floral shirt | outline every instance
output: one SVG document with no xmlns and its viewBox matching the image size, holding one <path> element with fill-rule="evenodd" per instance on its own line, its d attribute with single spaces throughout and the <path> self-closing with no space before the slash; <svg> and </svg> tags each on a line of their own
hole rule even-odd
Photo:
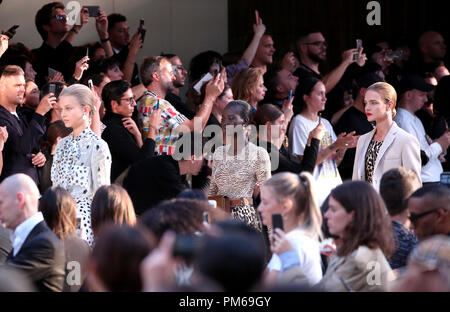
<svg viewBox="0 0 450 312">
<path fill-rule="evenodd" d="M 176 110 L 169 102 L 161 98 L 151 91 L 146 91 L 138 106 L 139 112 L 139 119 L 144 131 L 144 137 L 146 137 L 149 130 L 149 117 L 158 105 L 162 112 L 161 114 L 162 118 L 162 122 L 159 127 L 158 131 L 158 135 L 155 141 L 155 150 L 157 154 L 173 155 L 175 148 L 175 144 L 179 137 L 179 136 L 174 130 L 188 119 Z"/>
</svg>

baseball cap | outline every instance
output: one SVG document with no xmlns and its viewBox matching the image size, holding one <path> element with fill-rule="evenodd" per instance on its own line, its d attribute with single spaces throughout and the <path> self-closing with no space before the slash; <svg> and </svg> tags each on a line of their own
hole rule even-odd
<svg viewBox="0 0 450 312">
<path fill-rule="evenodd" d="M 373 84 L 377 83 L 378 82 L 383 82 L 384 80 L 379 76 L 373 72 L 367 72 L 357 79 L 356 82 L 359 88 L 367 88 Z"/>
<path fill-rule="evenodd" d="M 435 86 L 428 84 L 425 80 L 425 79 L 418 75 L 408 75 L 403 77 L 400 81 L 398 85 L 398 94 L 402 94 L 410 90 L 417 90 L 425 92 L 429 92 L 433 90 Z"/>
</svg>

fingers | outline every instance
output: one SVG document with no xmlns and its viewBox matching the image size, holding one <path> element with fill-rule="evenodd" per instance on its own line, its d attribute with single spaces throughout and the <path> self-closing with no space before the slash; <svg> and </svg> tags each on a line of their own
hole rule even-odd
<svg viewBox="0 0 450 312">
<path fill-rule="evenodd" d="M 258 10 L 255 10 L 255 15 L 256 23 L 257 25 L 261 24 L 261 19 L 260 19 Z"/>
</svg>

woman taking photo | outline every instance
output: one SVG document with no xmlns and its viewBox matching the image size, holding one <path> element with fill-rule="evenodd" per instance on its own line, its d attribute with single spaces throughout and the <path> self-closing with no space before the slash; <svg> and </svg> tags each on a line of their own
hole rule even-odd
<svg viewBox="0 0 450 312">
<path fill-rule="evenodd" d="M 253 204 L 253 199 L 257 197 L 260 185 L 271 177 L 271 167 L 269 155 L 265 149 L 259 147 L 248 141 L 248 127 L 250 123 L 251 115 L 251 108 L 249 104 L 243 101 L 232 101 L 225 107 L 222 118 L 222 128 L 225 133 L 226 139 L 226 144 L 216 149 L 213 156 L 212 172 L 209 192 L 209 196 L 227 196 L 230 200 L 231 213 L 235 219 L 238 219 L 261 231 L 261 225 Z"/>
<path fill-rule="evenodd" d="M 414 170 L 420 179 L 421 167 L 420 148 L 418 140 L 398 126 L 393 119 L 396 113 L 395 109 L 397 98 L 396 90 L 389 84 L 384 82 L 379 82 L 370 86 L 365 93 L 364 105 L 366 114 L 369 122 L 376 122 L 376 128 L 360 137 L 357 143 L 356 153 L 353 171 L 353 180 L 363 180 L 373 185 L 378 192 L 379 184 L 384 173 L 391 169 L 402 166 Z"/>
<path fill-rule="evenodd" d="M 261 214 L 263 224 L 269 227 L 273 227 L 272 220 L 272 214 L 281 214 L 283 221 L 284 230 L 281 234 L 287 233 L 285 236 L 292 246 L 292 250 L 295 250 L 296 256 L 300 259 L 298 275 L 296 282 L 311 285 L 318 283 L 322 277 L 322 271 L 319 244 L 319 238 L 321 234 L 322 215 L 320 209 L 317 205 L 312 193 L 312 176 L 308 173 L 303 173 L 299 175 L 285 172 L 277 174 L 263 184 L 261 188 L 261 202 L 257 209 Z M 268 265 L 271 277 L 278 276 L 279 272 L 285 271 L 286 268 L 283 260 L 278 254 L 274 253 L 271 260 Z M 277 240 L 272 239 L 272 247 L 277 244 Z M 274 235 L 280 235 L 277 231 Z"/>
<path fill-rule="evenodd" d="M 328 226 L 330 234 L 339 237 L 336 255 L 332 257 L 326 273 L 318 286 L 327 291 L 382 291 L 387 287 L 388 277 L 391 269 L 386 259 L 394 250 L 391 224 L 388 212 L 382 199 L 373 188 L 366 182 L 358 181 L 354 182 L 348 182 L 339 186 L 332 191 L 329 200 L 329 208 L 324 216 Z M 380 274 L 375 277 L 375 270 Z"/>
<path fill-rule="evenodd" d="M 347 149 L 352 148 L 356 146 L 357 138 L 352 131 L 350 134 L 342 133 L 337 137 L 329 121 L 319 116 L 319 112 L 324 110 L 327 99 L 325 85 L 319 80 L 315 78 L 307 78 L 298 86 L 296 96 L 300 103 L 300 113 L 293 118 L 289 130 L 289 146 L 291 154 L 303 158 L 310 134 L 321 122 L 325 129 L 325 133 L 320 143 L 315 169 L 313 175 L 315 179 L 317 187 L 315 191 L 315 195 L 319 205 L 320 206 L 333 188 L 342 183 L 341 177 L 337 168 L 342 160 Z"/>
<path fill-rule="evenodd" d="M 91 227 L 91 221 L 90 208 L 93 197 L 97 189 L 102 185 L 110 183 L 111 156 L 107 143 L 98 137 L 91 129 L 89 125 L 89 116 L 93 115 L 95 98 L 90 89 L 83 85 L 76 84 L 67 88 L 60 94 L 58 103 L 61 109 L 61 113 L 62 119 L 66 127 L 72 128 L 73 132 L 66 137 L 60 140 L 57 144 L 51 170 L 51 177 L 53 186 L 60 186 L 69 191 L 76 202 L 77 206 L 77 216 L 81 232 L 81 238 L 87 241 L 91 247 L 94 239 Z"/>
</svg>

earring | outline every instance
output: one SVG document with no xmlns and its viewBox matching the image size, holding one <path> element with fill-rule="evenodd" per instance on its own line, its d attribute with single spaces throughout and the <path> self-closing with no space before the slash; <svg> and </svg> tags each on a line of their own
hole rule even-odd
<svg viewBox="0 0 450 312">
<path fill-rule="evenodd" d="M 83 118 L 84 121 L 88 120 L 87 119 L 87 115 L 84 113 L 82 118 Z"/>
<path fill-rule="evenodd" d="M 386 111 L 387 116 L 392 116 L 392 112 L 389 108 L 389 110 L 387 110 L 387 113 Z"/>
</svg>

